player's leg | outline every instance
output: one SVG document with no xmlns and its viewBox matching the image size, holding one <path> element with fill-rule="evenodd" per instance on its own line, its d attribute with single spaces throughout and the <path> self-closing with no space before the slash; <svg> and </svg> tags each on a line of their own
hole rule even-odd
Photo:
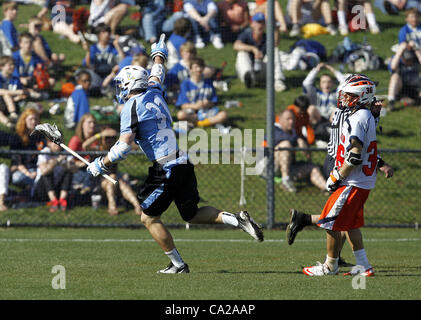
<svg viewBox="0 0 421 320">
<path fill-rule="evenodd" d="M 174 190 L 174 200 L 182 218 L 187 222 L 193 224 L 225 224 L 240 228 L 251 235 L 255 239 L 259 241 L 263 241 L 263 233 L 261 227 L 252 219 L 248 213 L 242 211 L 237 214 L 230 213 L 211 206 L 205 206 L 198 209 L 198 203 L 200 199 L 197 187 L 197 180 L 194 171 L 194 166 L 189 162 L 185 164 L 177 166 L 172 169 L 170 181 L 171 189 Z"/>
<path fill-rule="evenodd" d="M 255 222 L 253 218 L 247 212 L 243 211 L 234 214 L 229 212 L 220 210 L 210 206 L 206 206 L 198 209 L 196 213 L 192 219 L 188 220 L 189 223 L 194 224 L 222 224 L 229 225 L 234 227 L 239 228 L 251 235 L 255 240 L 262 241 L 264 240 L 263 232 L 261 226 Z"/>
<path fill-rule="evenodd" d="M 171 274 L 180 273 L 189 273 L 189 266 L 184 262 L 175 246 L 172 235 L 162 222 L 160 218 L 163 212 L 165 212 L 173 200 L 173 195 L 168 185 L 169 181 L 166 178 L 166 172 L 160 164 L 155 163 L 151 168 L 150 166 L 148 176 L 138 195 L 139 202 L 142 209 L 141 221 L 147 229 L 153 238 L 165 253 L 171 262 L 166 268 L 158 271 L 158 273 L 167 273 Z"/>
<path fill-rule="evenodd" d="M 344 275 L 354 275 L 359 273 L 364 276 L 374 276 L 374 271 L 371 265 L 368 260 L 365 249 L 364 250 L 363 239 L 362 234 L 360 228 L 347 231 L 347 239 L 351 246 L 354 255 L 356 259 L 356 266 L 349 272 Z"/>
</svg>

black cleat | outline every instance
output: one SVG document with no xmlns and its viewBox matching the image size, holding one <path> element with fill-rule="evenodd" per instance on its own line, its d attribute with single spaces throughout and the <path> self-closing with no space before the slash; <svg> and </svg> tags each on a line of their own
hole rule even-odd
<svg viewBox="0 0 421 320">
<path fill-rule="evenodd" d="M 353 267 L 356 265 L 349 263 L 348 263 L 340 256 L 339 255 L 338 266 L 339 267 Z"/>
<path fill-rule="evenodd" d="M 299 212 L 294 209 L 290 209 L 290 220 L 288 225 L 286 229 L 286 236 L 288 244 L 288 245 L 292 245 L 298 232 L 302 230 L 305 226 L 302 222 L 304 220 L 300 218 L 304 214 Z"/>
<path fill-rule="evenodd" d="M 171 262 L 166 268 L 161 270 L 157 271 L 157 273 L 171 274 L 184 273 L 190 273 L 190 271 L 188 265 L 186 264 L 183 266 L 179 268 L 177 267 Z"/>
<path fill-rule="evenodd" d="M 240 211 L 242 212 L 236 214 L 236 217 L 238 221 L 239 225 L 240 228 L 244 231 L 251 235 L 254 239 L 260 241 L 264 241 L 263 231 L 262 230 L 261 226 L 254 221 L 247 212 L 248 211 Z"/>
</svg>

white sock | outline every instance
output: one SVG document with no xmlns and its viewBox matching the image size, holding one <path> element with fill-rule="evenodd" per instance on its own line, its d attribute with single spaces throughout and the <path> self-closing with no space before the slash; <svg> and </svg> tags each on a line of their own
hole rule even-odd
<svg viewBox="0 0 421 320">
<path fill-rule="evenodd" d="M 395 97 L 393 96 L 388 96 L 388 101 L 395 100 Z"/>
<path fill-rule="evenodd" d="M 173 264 L 178 268 L 179 268 L 185 265 L 185 264 L 178 251 L 176 248 L 175 248 L 170 251 L 165 253 L 170 259 Z"/>
<path fill-rule="evenodd" d="M 376 24 L 375 14 L 373 13 L 367 13 L 366 15 L 369 26 L 375 26 Z"/>
<path fill-rule="evenodd" d="M 230 225 L 236 227 L 238 226 L 238 221 L 235 215 L 231 213 L 227 212 L 223 212 L 222 215 L 222 222 L 225 224 Z"/>
<path fill-rule="evenodd" d="M 354 255 L 356 259 L 356 264 L 358 265 L 362 265 L 365 269 L 366 270 L 372 267 L 368 261 L 366 254 L 365 249 L 360 249 L 362 250 L 353 251 Z"/>
<path fill-rule="evenodd" d="M 339 25 L 341 26 L 345 26 L 347 25 L 345 12 L 343 11 L 337 11 L 337 16 Z"/>
<path fill-rule="evenodd" d="M 338 263 L 339 257 L 337 258 L 332 258 L 327 255 L 326 257 L 325 264 L 327 264 L 330 270 L 331 271 L 335 271 L 338 267 Z"/>
</svg>

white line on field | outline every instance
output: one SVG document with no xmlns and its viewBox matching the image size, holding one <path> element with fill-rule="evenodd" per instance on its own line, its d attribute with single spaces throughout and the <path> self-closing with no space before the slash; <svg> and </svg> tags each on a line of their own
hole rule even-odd
<svg viewBox="0 0 421 320">
<path fill-rule="evenodd" d="M 66 238 L 58 239 L 53 239 L 21 238 L 0 238 L 0 242 L 84 242 L 105 243 L 109 243 L 150 242 L 156 242 L 152 239 L 82 239 L 64 239 Z M 247 242 L 258 242 L 253 240 L 237 239 L 182 239 L 184 238 L 177 239 L 173 239 L 177 242 L 240 242 L 238 243 Z M 394 238 L 390 239 L 364 239 L 364 242 L 410 242 L 421 241 L 421 238 Z M 325 239 L 296 239 L 295 242 L 325 242 Z M 268 239 L 263 242 L 270 243 L 285 242 L 285 239 Z"/>
</svg>

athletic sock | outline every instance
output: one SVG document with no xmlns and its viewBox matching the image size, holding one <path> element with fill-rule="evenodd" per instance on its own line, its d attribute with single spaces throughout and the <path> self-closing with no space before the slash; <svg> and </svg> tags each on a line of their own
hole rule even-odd
<svg viewBox="0 0 421 320">
<path fill-rule="evenodd" d="M 326 258 L 325 263 L 329 267 L 330 271 L 335 271 L 338 267 L 338 262 L 339 258 L 335 258 L 329 257 L 327 254 Z"/>
<path fill-rule="evenodd" d="M 372 268 L 372 267 L 368 261 L 366 254 L 365 249 L 360 249 L 362 250 L 353 251 L 354 255 L 356 259 L 356 264 L 358 265 L 362 265 L 365 269 L 366 270 Z"/>
<path fill-rule="evenodd" d="M 376 25 L 376 23 L 375 14 L 373 13 L 367 13 L 366 15 L 369 26 L 371 26 L 371 27 Z"/>
<path fill-rule="evenodd" d="M 223 212 L 222 215 L 222 222 L 227 225 L 232 225 L 230 226 L 238 227 L 238 221 L 235 215 L 231 213 L 227 212 Z"/>
<path fill-rule="evenodd" d="M 312 217 L 311 215 L 300 212 L 297 212 L 300 214 L 298 224 L 303 226 L 303 227 L 312 225 Z"/>
<path fill-rule="evenodd" d="M 175 248 L 170 251 L 165 253 L 170 259 L 173 264 L 178 268 L 183 267 L 185 264 L 178 251 L 176 248 Z"/>
<path fill-rule="evenodd" d="M 345 12 L 343 11 L 337 11 L 338 24 L 341 26 L 347 26 L 346 17 Z"/>
</svg>

